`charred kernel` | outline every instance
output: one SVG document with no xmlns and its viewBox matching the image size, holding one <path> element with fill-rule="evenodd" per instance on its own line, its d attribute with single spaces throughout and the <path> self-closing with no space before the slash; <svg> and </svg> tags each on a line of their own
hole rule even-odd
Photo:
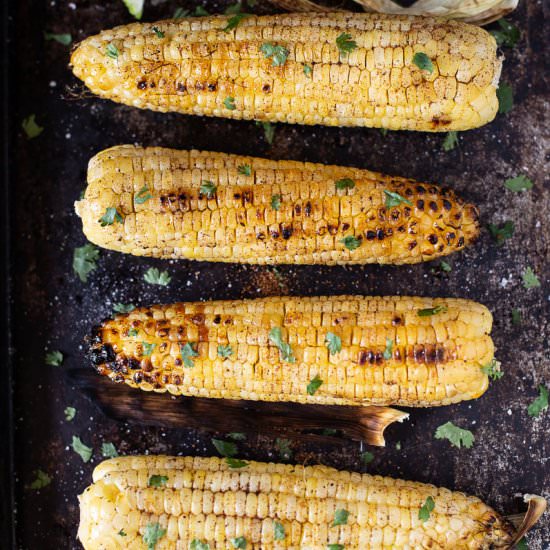
<svg viewBox="0 0 550 550">
<path fill-rule="evenodd" d="M 436 202 L 434 201 L 430 201 L 429 206 L 430 209 L 435 212 L 438 210 L 438 206 Z"/>
<path fill-rule="evenodd" d="M 153 369 L 153 367 L 150 361 L 148 360 L 143 360 L 142 363 L 142 371 L 145 372 L 151 372 Z"/>
<path fill-rule="evenodd" d="M 312 211 L 312 206 L 310 202 L 307 202 L 305 206 L 304 211 L 305 216 L 310 216 Z"/>
<path fill-rule="evenodd" d="M 130 369 L 135 370 L 140 369 L 141 367 L 140 363 L 136 358 L 130 357 L 128 360 L 128 365 Z"/>
<path fill-rule="evenodd" d="M 404 226 L 400 226 L 396 229 L 401 233 L 405 232 L 405 228 Z"/>
<path fill-rule="evenodd" d="M 204 84 L 200 82 L 197 82 L 195 85 L 195 89 L 198 91 L 200 91 L 204 90 Z"/>
<path fill-rule="evenodd" d="M 190 317 L 193 324 L 197 325 L 204 324 L 205 320 L 205 318 L 204 314 L 196 314 Z"/>
<path fill-rule="evenodd" d="M 365 365 L 367 361 L 367 352 L 363 350 L 362 349 L 359 353 L 358 360 L 358 364 L 361 365 Z"/>
<path fill-rule="evenodd" d="M 420 199 L 417 202 L 417 207 L 419 210 L 423 210 L 425 205 L 424 200 Z"/>
<path fill-rule="evenodd" d="M 385 234 L 387 237 L 391 237 L 393 234 L 393 230 L 392 228 L 388 228 L 387 230 L 386 228 Z"/>
<path fill-rule="evenodd" d="M 112 376 L 112 380 L 117 383 L 121 383 L 124 382 L 125 379 L 123 374 L 119 373 L 117 373 L 113 378 Z"/>
<path fill-rule="evenodd" d="M 271 237 L 275 239 L 279 238 L 279 233 L 277 231 L 273 230 L 271 230 L 270 233 Z"/>
<path fill-rule="evenodd" d="M 398 326 L 402 324 L 402 318 L 398 316 L 394 316 L 392 320 L 392 325 L 394 326 Z"/>
<path fill-rule="evenodd" d="M 447 243 L 449 244 L 456 238 L 456 234 L 453 232 L 448 232 L 446 236 Z"/>
<path fill-rule="evenodd" d="M 444 199 L 443 202 L 443 208 L 448 211 L 450 211 L 452 207 L 451 201 L 450 203 L 447 199 Z"/>
<path fill-rule="evenodd" d="M 253 195 L 251 190 L 247 190 L 243 192 L 243 204 L 252 203 L 253 199 Z"/>
<path fill-rule="evenodd" d="M 139 82 L 138 80 L 137 87 L 138 89 L 142 90 L 147 88 L 147 82 L 144 80 L 140 80 Z"/>
<path fill-rule="evenodd" d="M 431 186 L 433 187 L 429 187 L 429 189 L 428 189 L 430 194 L 438 194 L 438 188 Z"/>
<path fill-rule="evenodd" d="M 343 223 L 342 226 L 342 231 L 346 231 L 350 228 L 350 224 L 348 223 Z"/>
<path fill-rule="evenodd" d="M 220 315 L 216 315 L 213 320 L 213 321 L 215 324 L 219 324 L 221 321 L 221 317 Z"/>
<path fill-rule="evenodd" d="M 367 359 L 367 361 L 371 364 L 373 364 L 375 361 L 375 355 L 372 351 L 368 350 L 366 355 Z"/>
<path fill-rule="evenodd" d="M 169 384 L 170 382 L 170 376 L 166 374 L 164 374 L 163 376 L 162 374 L 161 380 L 163 384 Z"/>
<path fill-rule="evenodd" d="M 404 206 L 403 213 L 405 218 L 409 218 L 411 214 L 411 208 L 407 206 L 405 208 Z"/>
<path fill-rule="evenodd" d="M 256 236 L 257 239 L 262 241 L 265 240 L 266 235 L 262 232 L 258 232 L 257 231 Z"/>
<path fill-rule="evenodd" d="M 338 231 L 338 227 L 334 225 L 328 224 L 328 226 L 327 226 L 329 234 L 334 235 L 336 235 Z"/>
<path fill-rule="evenodd" d="M 175 358 L 174 362 L 175 366 L 181 366 L 183 364 L 181 359 L 178 357 L 176 358 Z"/>
<path fill-rule="evenodd" d="M 163 328 L 158 330 L 157 331 L 157 336 L 162 338 L 168 336 L 169 333 L 169 329 Z"/>
<path fill-rule="evenodd" d="M 178 325 L 177 330 L 178 335 L 183 335 L 185 331 L 185 330 L 183 326 L 179 326 Z"/>
<path fill-rule="evenodd" d="M 424 187 L 419 185 L 420 186 L 416 186 L 416 191 L 420 194 L 424 194 L 426 191 Z"/>
<path fill-rule="evenodd" d="M 434 245 L 438 242 L 438 238 L 435 234 L 432 234 L 428 235 L 427 239 L 430 244 Z"/>
<path fill-rule="evenodd" d="M 425 349 L 423 345 L 418 345 L 413 347 L 413 356 L 414 360 L 418 363 L 425 363 L 426 359 Z"/>
<path fill-rule="evenodd" d="M 461 236 L 458 240 L 457 244 L 460 248 L 461 247 L 464 245 L 464 237 Z"/>
<path fill-rule="evenodd" d="M 407 196 L 411 196 L 413 194 L 413 190 L 410 188 L 406 188 L 405 192 L 403 193 Z"/>
<path fill-rule="evenodd" d="M 267 93 L 271 91 L 271 87 L 270 84 L 264 84 L 262 87 L 262 91 Z"/>
<path fill-rule="evenodd" d="M 443 251 L 444 247 L 443 243 L 442 245 L 441 243 L 438 247 L 438 251 L 441 252 Z"/>
<path fill-rule="evenodd" d="M 149 85 L 150 88 L 154 88 L 156 87 L 156 83 L 155 82 L 151 82 Z"/>
<path fill-rule="evenodd" d="M 283 239 L 287 240 L 292 236 L 293 230 L 292 226 L 291 225 L 281 226 L 281 231 Z"/>
<path fill-rule="evenodd" d="M 436 346 L 429 345 L 431 346 L 426 346 L 426 351 L 425 355 L 427 364 L 428 363 L 435 363 L 437 358 L 437 353 L 435 347 Z"/>
<path fill-rule="evenodd" d="M 385 236 L 384 231 L 385 230 L 379 229 L 378 229 L 376 233 L 376 236 L 378 240 L 383 240 Z"/>
<path fill-rule="evenodd" d="M 209 84 L 208 85 L 208 90 L 211 91 L 215 91 L 217 88 L 216 84 L 211 83 Z"/>
<path fill-rule="evenodd" d="M 368 230 L 366 233 L 366 239 L 369 240 L 374 240 L 376 237 L 376 232 L 371 230 Z"/>
<path fill-rule="evenodd" d="M 235 193 L 234 195 L 234 199 L 236 200 L 240 200 L 241 198 L 241 194 L 239 193 Z"/>
<path fill-rule="evenodd" d="M 412 250 L 417 246 L 417 242 L 415 241 L 413 241 L 408 244 L 408 249 L 410 250 Z"/>
<path fill-rule="evenodd" d="M 182 383 L 182 379 L 179 375 L 175 374 L 172 379 L 172 384 L 177 385 L 181 385 Z"/>
<path fill-rule="evenodd" d="M 106 363 L 114 361 L 116 357 L 113 347 L 109 344 L 104 344 L 98 348 L 94 348 L 91 350 L 90 357 L 92 363 L 98 365 L 102 363 Z"/>
<path fill-rule="evenodd" d="M 299 216 L 301 213 L 301 207 L 300 205 L 296 205 L 294 208 L 295 212 L 295 214 Z"/>
<path fill-rule="evenodd" d="M 376 352 L 375 356 L 374 356 L 376 364 L 382 364 L 383 360 L 383 353 L 381 352 Z"/>
<path fill-rule="evenodd" d="M 391 218 L 393 221 L 397 221 L 400 217 L 401 214 L 399 210 L 395 209 L 392 209 L 391 214 Z"/>
<path fill-rule="evenodd" d="M 457 212 L 459 213 L 455 214 L 455 218 L 456 220 L 460 220 L 462 216 L 462 213 L 461 212 Z"/>
<path fill-rule="evenodd" d="M 133 378 L 132 376 L 134 382 L 139 384 L 140 383 L 143 381 L 143 373 L 141 372 L 136 372 L 135 374 L 134 372 Z"/>
</svg>

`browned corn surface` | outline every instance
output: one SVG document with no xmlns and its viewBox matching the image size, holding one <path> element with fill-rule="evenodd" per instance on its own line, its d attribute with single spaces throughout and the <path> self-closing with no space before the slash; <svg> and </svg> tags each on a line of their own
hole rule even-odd
<svg viewBox="0 0 550 550">
<path fill-rule="evenodd" d="M 252 300 L 185 303 L 138 309 L 105 321 L 96 330 L 92 344 L 91 357 L 98 371 L 114 380 L 149 391 L 214 398 L 242 399 L 344 405 L 374 405 L 437 406 L 479 397 L 488 388 L 488 377 L 480 369 L 493 359 L 494 347 L 490 335 L 492 316 L 484 306 L 467 300 L 406 297 L 374 297 L 340 296 L 336 297 L 280 297 Z M 288 361 L 269 338 L 272 328 L 280 328 L 283 342 L 290 345 L 295 362 Z M 338 353 L 330 354 L 325 341 L 329 331 L 340 338 L 342 348 Z M 448 311 L 429 316 L 418 316 L 418 310 L 444 305 Z M 313 396 L 307 393 L 308 383 L 317 376 L 324 382 Z M 189 343 L 198 355 L 190 357 L 191 365 L 183 360 L 182 348 Z M 225 358 L 218 353 L 218 346 L 231 346 L 231 354 Z M 384 358 L 389 338 L 392 342 L 391 358 Z"/>
<path fill-rule="evenodd" d="M 475 497 L 426 484 L 337 470 L 322 466 L 300 466 L 253 462 L 241 469 L 231 469 L 222 458 L 150 456 L 128 457 L 106 460 L 95 469 L 92 483 L 80 497 L 80 524 L 78 535 L 86 550 L 146 549 L 143 537 L 148 525 L 159 524 L 166 532 L 157 543 L 155 550 L 188 549 L 193 540 L 208 544 L 211 550 L 232 548 L 231 539 L 245 536 L 248 549 L 293 549 L 326 550 L 329 544 L 341 544 L 347 550 L 392 549 L 485 549 L 504 548 L 511 543 L 511 526 L 492 509 Z M 424 523 L 417 517 L 428 496 L 433 498 L 436 507 Z M 347 510 L 349 514 L 346 525 L 332 526 L 336 510 Z M 162 487 L 148 487 L 151 475 L 163 476 L 167 479 Z M 279 522 L 284 528 L 284 540 L 274 540 L 274 522 Z M 120 537 L 121 529 L 127 536 Z"/>
<path fill-rule="evenodd" d="M 218 16 L 161 21 L 153 24 L 136 23 L 104 31 L 81 42 L 70 58 L 74 73 L 97 95 L 130 105 L 148 109 L 241 119 L 338 126 L 363 126 L 430 131 L 464 130 L 480 126 L 492 120 L 498 109 L 496 90 L 501 64 L 496 55 L 496 43 L 492 36 L 481 28 L 459 22 L 440 19 L 378 14 L 332 13 L 328 14 L 287 14 L 244 18 L 235 30 L 223 32 L 230 17 Z M 275 67 L 260 49 L 264 43 L 285 47 L 290 52 L 284 65 Z M 358 46 L 350 53 L 340 53 L 336 40 L 345 32 Z M 412 60 L 416 53 L 425 53 L 433 62 L 433 71 L 421 70 Z M 106 55 L 108 45 L 119 53 L 115 59 Z M 310 76 L 304 70 L 305 64 L 313 70 Z"/>
<path fill-rule="evenodd" d="M 311 264 L 414 263 L 435 258 L 463 248 L 478 236 L 477 210 L 473 205 L 465 203 L 449 189 L 402 178 L 385 176 L 365 170 L 291 161 L 278 161 L 219 153 L 119 146 L 99 153 L 89 163 L 87 188 L 83 200 L 76 203 L 76 210 L 82 219 L 84 231 L 89 240 L 101 246 L 123 252 L 156 257 L 265 264 L 288 263 Z M 384 191 L 396 192 L 410 201 L 391 208 L 385 208 L 386 195 Z M 99 221 L 108 208 L 116 208 L 123 221 L 103 226 Z M 352 179 L 355 186 L 351 189 L 338 190 L 335 183 L 344 178 Z M 350 251 L 342 240 L 350 235 L 359 239 L 359 247 Z M 217 186 L 211 199 L 200 190 L 205 181 Z M 135 199 L 141 191 L 152 197 L 139 205 Z M 271 207 L 274 195 L 280 199 L 279 210 Z M 241 173 L 244 166 L 250 169 L 250 176 Z"/>
</svg>

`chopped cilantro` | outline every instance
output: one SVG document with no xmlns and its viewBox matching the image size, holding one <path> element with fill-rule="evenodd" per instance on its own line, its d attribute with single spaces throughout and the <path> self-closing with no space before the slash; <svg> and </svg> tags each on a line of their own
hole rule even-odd
<svg viewBox="0 0 550 550">
<path fill-rule="evenodd" d="M 215 195 L 216 194 L 217 186 L 211 181 L 207 180 L 203 180 L 203 181 L 200 188 L 200 194 L 202 195 L 206 195 L 207 199 L 212 199 Z"/>
<path fill-rule="evenodd" d="M 471 448 L 475 439 L 473 433 L 468 430 L 460 428 L 451 422 L 447 422 L 436 429 L 435 436 L 436 439 L 447 439 L 453 445 L 459 448 L 463 447 L 467 448 Z"/>
<path fill-rule="evenodd" d="M 123 223 L 123 218 L 121 214 L 117 210 L 116 208 L 112 207 L 108 207 L 105 212 L 103 216 L 98 220 L 103 228 L 108 225 L 112 225 L 115 221 L 119 223 Z"/>
<path fill-rule="evenodd" d="M 530 190 L 534 185 L 532 181 L 524 175 L 519 175 L 519 176 L 512 178 L 507 179 L 504 183 L 504 186 L 508 189 L 514 192 L 517 192 L 525 190 Z"/>
<path fill-rule="evenodd" d="M 97 268 L 97 264 L 96 262 L 100 253 L 97 247 L 90 243 L 89 243 L 81 247 L 75 248 L 73 255 L 73 261 L 72 266 L 74 271 L 78 276 L 82 282 L 87 282 L 89 274 Z"/>
<path fill-rule="evenodd" d="M 146 202 L 152 198 L 152 196 L 148 189 L 147 185 L 144 185 L 140 190 L 134 197 L 134 202 L 137 204 L 142 204 Z"/>
<path fill-rule="evenodd" d="M 498 100 L 499 105 L 498 112 L 501 114 L 505 114 L 511 111 L 513 107 L 513 91 L 510 85 L 505 83 L 501 83 L 498 88 L 496 92 Z"/>
<path fill-rule="evenodd" d="M 515 229 L 513 221 L 508 220 L 502 224 L 498 225 L 490 223 L 487 227 L 492 237 L 498 246 L 501 246 L 505 240 L 512 237 Z"/>
<path fill-rule="evenodd" d="M 432 61 L 426 53 L 422 52 L 418 52 L 414 54 L 412 61 L 420 70 L 425 70 L 431 74 L 434 70 L 434 66 Z"/>
<path fill-rule="evenodd" d="M 349 250 L 352 251 L 358 248 L 361 244 L 361 239 L 354 237 L 356 236 L 350 235 L 352 236 L 347 236 L 339 241 Z"/>
<path fill-rule="evenodd" d="M 270 330 L 269 335 L 269 340 L 279 349 L 280 355 L 281 360 L 291 363 L 295 363 L 296 359 L 293 354 L 291 346 L 283 340 L 282 331 L 280 327 L 275 327 Z"/>
<path fill-rule="evenodd" d="M 22 123 L 22 127 L 28 139 L 34 138 L 38 136 L 43 132 L 44 128 L 36 123 L 35 119 L 36 115 L 32 113 L 30 116 L 24 119 Z"/>
<path fill-rule="evenodd" d="M 34 490 L 39 490 L 51 484 L 52 478 L 45 472 L 39 469 L 34 471 L 35 478 L 27 487 Z"/>
<path fill-rule="evenodd" d="M 393 340 L 388 338 L 386 338 L 386 345 L 385 349 L 383 353 L 383 358 L 387 360 L 390 360 L 393 356 Z"/>
<path fill-rule="evenodd" d="M 165 486 L 167 481 L 168 481 L 168 477 L 163 475 L 151 475 L 148 481 L 148 485 L 149 487 L 160 488 Z"/>
<path fill-rule="evenodd" d="M 325 339 L 325 343 L 328 349 L 330 354 L 332 355 L 336 354 L 341 351 L 342 345 L 341 338 L 337 335 L 331 332 L 327 332 Z"/>
<path fill-rule="evenodd" d="M 525 289 L 537 288 L 541 286 L 540 282 L 537 276 L 531 267 L 527 267 L 522 274 L 523 285 Z"/>
<path fill-rule="evenodd" d="M 549 399 L 549 390 L 542 384 L 538 386 L 539 391 L 539 395 L 528 407 L 528 412 L 529 416 L 536 417 L 540 415 L 544 410 L 548 409 Z"/>
<path fill-rule="evenodd" d="M 91 458 L 93 453 L 93 449 L 85 445 L 78 436 L 73 436 L 71 446 L 74 451 L 80 456 L 83 462 L 87 463 Z"/>
<path fill-rule="evenodd" d="M 287 49 L 280 45 L 275 45 L 268 42 L 264 43 L 260 46 L 260 50 L 264 55 L 266 59 L 271 58 L 273 67 L 277 67 L 282 66 L 286 63 L 287 58 L 290 52 Z"/>
<path fill-rule="evenodd" d="M 233 348 L 229 345 L 218 345 L 217 350 L 217 354 L 219 357 L 226 358 L 230 357 L 233 353 Z"/>
<path fill-rule="evenodd" d="M 53 40 L 65 46 L 69 46 L 72 42 L 72 35 L 68 33 L 56 34 L 54 33 L 44 32 L 44 38 L 48 41 Z"/>
<path fill-rule="evenodd" d="M 65 417 L 66 421 L 72 421 L 75 417 L 76 413 L 76 409 L 73 407 L 67 406 L 64 410 Z"/>
<path fill-rule="evenodd" d="M 349 189 L 353 189 L 355 186 L 355 181 L 349 178 L 344 178 L 336 181 L 335 184 L 336 189 L 341 190 Z"/>
<path fill-rule="evenodd" d="M 150 523 L 146 525 L 145 530 L 143 536 L 143 541 L 147 546 L 147 550 L 154 550 L 157 544 L 161 538 L 165 536 L 167 530 L 161 527 L 159 523 Z"/>
<path fill-rule="evenodd" d="M 352 40 L 352 35 L 348 33 L 341 33 L 336 40 L 336 44 L 341 56 L 349 54 L 354 51 L 358 47 L 356 41 Z"/>
<path fill-rule="evenodd" d="M 45 363 L 50 366 L 59 366 L 62 364 L 64 357 L 62 353 L 59 351 L 56 350 L 46 353 L 45 358 Z"/>
<path fill-rule="evenodd" d="M 109 43 L 106 48 L 105 55 L 110 58 L 113 59 L 117 59 L 119 55 L 119 51 L 117 47 L 112 43 Z"/>
<path fill-rule="evenodd" d="M 235 110 L 236 108 L 235 101 L 234 97 L 229 96 L 225 98 L 223 102 L 225 107 L 229 110 Z"/>
<path fill-rule="evenodd" d="M 336 509 L 334 519 L 332 525 L 332 526 L 336 526 L 343 525 L 347 524 L 348 518 L 350 514 L 348 510 L 342 509 Z"/>
<path fill-rule="evenodd" d="M 319 375 L 316 375 L 309 383 L 307 386 L 307 393 L 311 396 L 313 396 L 317 391 L 323 383 L 323 380 L 320 379 Z"/>
<path fill-rule="evenodd" d="M 419 510 L 418 517 L 422 522 L 427 522 L 430 518 L 431 512 L 435 509 L 435 502 L 433 498 L 429 495 L 423 505 Z"/>
<path fill-rule="evenodd" d="M 436 314 L 443 313 L 447 312 L 448 308 L 444 305 L 437 305 L 433 307 L 417 310 L 417 315 L 421 317 L 436 315 Z"/>
<path fill-rule="evenodd" d="M 102 443 L 101 452 L 103 457 L 106 458 L 115 458 L 119 456 L 119 455 L 113 443 L 109 442 L 104 442 Z"/>
<path fill-rule="evenodd" d="M 185 367 L 191 368 L 194 367 L 194 361 L 190 358 L 194 357 L 198 357 L 199 355 L 195 348 L 195 344 L 189 342 L 184 345 L 180 345 L 180 354 L 183 361 Z"/>
<path fill-rule="evenodd" d="M 388 208 L 399 206 L 400 204 L 404 203 L 412 207 L 412 202 L 409 200 L 403 197 L 399 194 L 395 192 L 384 190 L 385 198 L 385 207 Z"/>
<path fill-rule="evenodd" d="M 160 272 L 158 268 L 149 268 L 144 275 L 144 279 L 147 283 L 157 285 L 163 286 L 167 286 L 170 282 L 171 278 L 168 273 L 169 272 L 164 271 Z"/>
</svg>

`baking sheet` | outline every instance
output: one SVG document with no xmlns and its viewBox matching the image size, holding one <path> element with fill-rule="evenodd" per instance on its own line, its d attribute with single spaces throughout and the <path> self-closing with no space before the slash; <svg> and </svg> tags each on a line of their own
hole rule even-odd
<svg viewBox="0 0 550 550">
<path fill-rule="evenodd" d="M 3 82 L 9 86 L 11 134 L 9 196 L 5 201 L 10 249 L 11 333 L 11 370 L 14 382 L 12 422 L 5 406 L 2 421 L 7 434 L 14 429 L 13 470 L 6 449 L 2 470 L 5 475 L 2 503 L 16 518 L 13 548 L 80 548 L 75 538 L 78 521 L 77 495 L 89 484 L 93 467 L 101 460 L 101 443 L 112 441 L 120 453 L 214 454 L 210 433 L 122 423 L 105 417 L 82 393 L 65 381 L 65 370 L 86 365 L 82 342 L 94 323 L 110 314 L 114 302 L 140 304 L 186 300 L 256 297 L 278 294 L 417 294 L 464 297 L 484 302 L 495 316 L 493 335 L 505 374 L 481 399 L 439 409 L 414 410 L 409 421 L 386 431 L 387 448 L 369 448 L 375 458 L 367 467 L 360 462 L 360 452 L 368 449 L 354 441 L 332 437 L 293 443 L 294 459 L 433 483 L 478 495 L 504 514 L 522 510 L 515 493 L 549 493 L 550 413 L 535 420 L 527 415 L 526 407 L 536 396 L 538 383 L 550 383 L 549 318 L 549 173 L 548 86 L 544 58 L 550 53 L 545 36 L 547 9 L 541 2 L 524 1 L 510 19 L 521 29 L 522 39 L 514 50 L 507 49 L 502 81 L 514 85 L 515 109 L 487 126 L 460 135 L 458 147 L 449 153 L 442 150 L 443 135 L 389 131 L 385 137 L 376 129 L 305 127 L 279 124 L 271 147 L 255 123 L 139 111 L 66 89 L 77 84 L 67 67 L 69 48 L 43 38 L 43 32 L 72 33 L 74 41 L 132 19 L 119 0 L 22 0 L 9 2 L 13 39 L 9 48 L 11 72 Z M 437 272 L 438 261 L 409 267 L 255 267 L 146 260 L 102 250 L 98 268 L 84 285 L 71 270 L 73 249 L 86 243 L 72 205 L 84 187 L 87 160 L 99 150 L 116 144 L 131 143 L 211 150 L 270 157 L 350 165 L 447 184 L 480 206 L 483 224 L 514 220 L 517 232 L 503 247 L 496 247 L 485 230 L 476 246 L 446 259 L 453 269 L 447 276 Z M 475 447 L 459 450 L 432 437 L 437 426 L 450 420 L 475 432 Z M 274 435 L 265 434 L 239 444 L 243 459 L 278 460 Z M 194 2 L 146 1 L 145 21 L 171 16 L 177 6 L 191 7 Z M 173 280 L 167 288 L 147 285 L 142 276 L 149 266 L 168 270 Z M 548 514 L 529 537 L 530 549 L 550 548 Z M 522 172 L 536 183 L 530 192 L 513 193 L 503 188 L 503 181 Z M 44 132 L 28 141 L 20 128 L 22 119 L 34 113 Z M 95 450 L 87 465 L 69 447 L 73 434 Z M 522 287 L 521 272 L 529 265 L 536 271 L 544 287 L 527 291 Z M 38 492 L 27 488 L 38 468 L 48 473 L 53 483 Z M 66 357 L 62 367 L 45 366 L 45 350 L 61 350 Z M 519 308 L 524 319 L 520 327 L 511 324 L 511 308 Z M 68 423 L 63 412 L 68 405 L 77 408 L 76 418 Z M 226 2 L 204 2 L 209 11 L 222 11 Z M 4 541 L 10 541 L 10 523 L 6 521 Z M 15 502 L 8 500 L 13 485 Z M 271 9 L 262 3 L 257 12 Z"/>
</svg>

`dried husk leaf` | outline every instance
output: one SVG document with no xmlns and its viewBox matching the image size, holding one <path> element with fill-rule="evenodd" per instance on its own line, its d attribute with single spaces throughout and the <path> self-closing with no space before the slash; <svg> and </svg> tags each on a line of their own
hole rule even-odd
<svg viewBox="0 0 550 550">
<path fill-rule="evenodd" d="M 530 494 L 525 494 L 523 497 L 524 502 L 528 503 L 528 508 L 525 514 L 517 514 L 508 516 L 505 518 L 517 528 L 512 543 L 509 548 L 512 549 L 525 535 L 538 521 L 544 512 L 547 506 L 546 500 L 541 496 Z"/>
<path fill-rule="evenodd" d="M 487 24 L 503 17 L 512 11 L 517 7 L 518 0 L 418 0 L 412 5 L 408 7 L 401 6 L 392 0 L 354 0 L 363 7 L 365 11 L 392 14 L 434 16 L 461 20 L 465 22 L 481 25 Z M 335 9 L 319 4 L 311 0 L 271 0 L 278 6 L 291 11 L 330 11 Z"/>
</svg>

